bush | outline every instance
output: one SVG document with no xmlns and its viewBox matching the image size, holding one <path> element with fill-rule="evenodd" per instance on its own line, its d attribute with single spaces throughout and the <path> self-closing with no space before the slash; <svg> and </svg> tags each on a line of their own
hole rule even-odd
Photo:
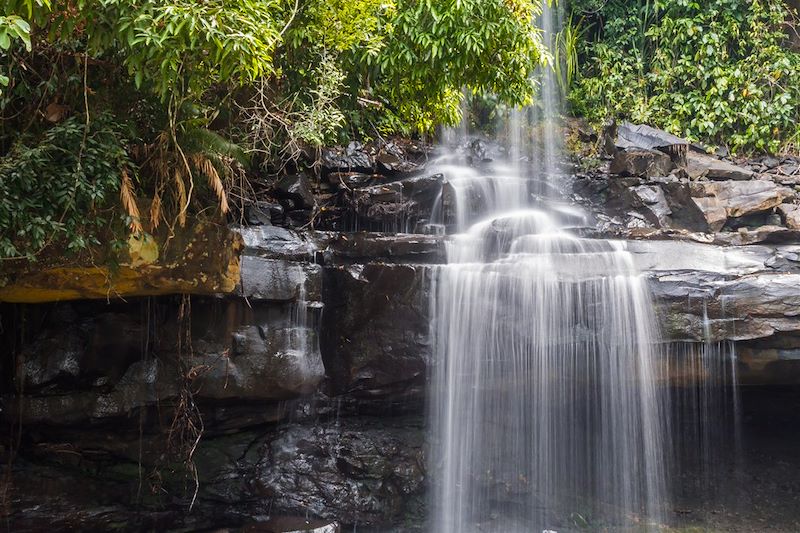
<svg viewBox="0 0 800 533">
<path fill-rule="evenodd" d="M 18 142 L 6 156 L 0 158 L 0 225 L 3 229 L 0 239 L 0 258 L 24 258 L 32 260 L 49 244 L 57 243 L 74 253 L 100 243 L 100 234 L 108 226 L 116 222 L 122 228 L 122 219 L 108 208 L 116 204 L 123 170 L 129 166 L 123 139 L 109 116 L 100 116 L 90 122 L 88 129 L 82 117 L 77 116 L 68 119 L 46 131 L 41 140 L 31 146 Z"/>
<path fill-rule="evenodd" d="M 589 39 L 584 42 L 581 52 L 582 66 L 579 79 L 573 84 L 570 98 L 575 111 L 597 122 L 612 116 L 653 124 L 690 139 L 728 145 L 732 152 L 745 151 L 775 152 L 796 150 L 800 134 L 800 55 L 786 48 L 786 24 L 790 24 L 790 14 L 780 0 L 666 0 L 629 2 L 613 0 L 596 9 L 585 0 L 574 5 L 576 11 L 589 13 L 585 23 Z"/>
</svg>

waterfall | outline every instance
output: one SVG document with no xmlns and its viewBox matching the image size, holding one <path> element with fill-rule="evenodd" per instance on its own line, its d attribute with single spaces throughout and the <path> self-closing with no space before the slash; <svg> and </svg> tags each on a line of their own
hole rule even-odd
<svg viewBox="0 0 800 533">
<path fill-rule="evenodd" d="M 581 239 L 562 229 L 557 217 L 539 210 L 519 209 L 481 221 L 453 239 L 448 250 L 449 263 L 437 270 L 434 300 L 435 353 L 432 415 L 435 488 L 432 531 L 451 532 L 486 531 L 531 531 L 599 521 L 615 526 L 637 520 L 656 520 L 665 497 L 662 440 L 664 431 L 661 395 L 656 385 L 656 324 L 644 280 L 635 271 L 624 243 Z M 507 180 L 489 181 L 499 187 L 515 187 Z"/>
<path fill-rule="evenodd" d="M 559 92 L 552 72 L 541 73 L 541 107 L 537 112 L 517 111 L 511 114 L 509 137 L 512 141 L 510 163 L 472 168 L 442 167 L 454 191 L 457 233 L 448 240 L 447 264 L 436 268 L 432 300 L 434 353 L 431 387 L 432 504 L 430 530 L 442 533 L 561 531 L 593 527 L 646 529 L 659 521 L 667 500 L 665 436 L 667 431 L 664 392 L 658 385 L 658 338 L 656 321 L 647 288 L 623 242 L 582 239 L 568 229 L 583 222 L 579 213 L 558 203 L 541 184 L 557 179 L 558 131 L 549 124 L 558 112 Z M 552 42 L 559 11 L 545 3 L 541 24 L 546 42 Z M 529 136 L 531 118 L 542 127 L 537 135 Z"/>
</svg>

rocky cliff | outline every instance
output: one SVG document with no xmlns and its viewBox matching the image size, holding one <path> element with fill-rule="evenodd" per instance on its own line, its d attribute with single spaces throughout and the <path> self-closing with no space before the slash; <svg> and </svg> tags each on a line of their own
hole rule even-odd
<svg viewBox="0 0 800 533">
<path fill-rule="evenodd" d="M 323 176 L 316 185 L 306 176 L 288 177 L 276 183 L 272 198 L 250 207 L 242 224 L 224 230 L 216 245 L 198 249 L 199 257 L 218 258 L 203 275 L 209 280 L 236 278 L 229 284 L 170 282 L 170 271 L 115 295 L 104 290 L 69 288 L 47 276 L 25 276 L 0 288 L 0 301 L 49 303 L 3 304 L 2 419 L 5 436 L 0 452 L 11 465 L 0 489 L 0 512 L 18 531 L 96 527 L 150 528 L 229 526 L 271 516 L 313 516 L 320 531 L 334 522 L 374 531 L 411 531 L 423 529 L 426 477 L 424 426 L 426 374 L 432 364 L 429 304 L 436 264 L 443 263 L 447 238 L 439 228 L 453 223 L 453 194 L 445 173 L 427 173 L 423 146 L 391 144 L 378 147 L 351 146 L 323 153 Z M 571 183 L 573 201 L 585 205 L 588 215 L 574 214 L 576 230 L 586 235 L 624 238 L 637 266 L 648 278 L 661 320 L 664 346 L 698 347 L 723 344 L 735 350 L 740 382 L 773 386 L 800 384 L 800 226 L 796 219 L 796 160 L 765 161 L 744 166 L 698 152 L 656 132 L 624 129 L 604 163 L 595 171 L 579 173 Z M 477 142 L 467 152 L 466 162 L 479 166 L 492 157 L 491 149 Z M 676 362 L 668 379 L 703 381 Z M 469 199 L 480 210 L 480 190 Z"/>
</svg>

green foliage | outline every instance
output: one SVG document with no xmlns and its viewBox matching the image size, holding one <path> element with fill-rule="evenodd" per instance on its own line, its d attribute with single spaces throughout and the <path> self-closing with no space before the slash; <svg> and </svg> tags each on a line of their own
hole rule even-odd
<svg viewBox="0 0 800 533">
<path fill-rule="evenodd" d="M 114 221 L 114 215 L 107 209 L 116 203 L 122 169 L 130 166 L 121 134 L 108 116 L 100 116 L 91 121 L 88 131 L 82 117 L 73 117 L 49 129 L 37 143 L 30 145 L 20 142 L 5 156 L 0 159 L 0 227 L 4 228 L 0 240 L 0 258 L 24 257 L 32 259 L 50 243 L 63 244 L 68 251 L 77 252 L 92 244 L 98 244 L 101 231 Z"/>
<path fill-rule="evenodd" d="M 309 90 L 309 97 L 307 102 L 301 103 L 296 121 L 290 124 L 292 136 L 316 148 L 323 146 L 325 143 L 335 141 L 336 136 L 344 125 L 344 115 L 335 105 L 336 100 L 340 97 L 345 76 L 329 56 L 323 56 L 316 70 L 317 85 Z"/>
<path fill-rule="evenodd" d="M 10 49 L 13 41 L 17 39 L 22 40 L 27 50 L 31 51 L 30 26 L 27 21 L 18 16 L 11 15 L 9 16 L 0 16 L 0 51 L 6 51 Z M 0 87 L 8 86 L 10 80 L 8 76 L 0 72 Z"/>
<path fill-rule="evenodd" d="M 535 90 L 530 76 L 544 56 L 540 35 L 531 22 L 538 12 L 538 0 L 75 0 L 9 0 L 0 5 L 0 66 L 9 86 L 0 97 L 0 155 L 5 178 L 3 223 L 14 230 L 2 243 L 3 256 L 34 255 L 47 243 L 61 241 L 78 250 L 95 237 L 93 217 L 109 218 L 97 209 L 115 205 L 110 190 L 118 190 L 132 230 L 157 229 L 159 222 L 185 224 L 188 214 L 204 212 L 212 201 L 226 214 L 229 197 L 238 199 L 255 189 L 246 182 L 256 168 L 272 172 L 311 148 L 377 132 L 430 132 L 438 123 L 457 123 L 464 93 L 494 93 L 499 101 L 514 105 L 530 102 Z M 135 181 L 126 170 L 128 155 L 140 167 Z M 92 116 L 90 131 L 78 134 L 80 117 Z M 98 117 L 107 112 L 119 125 L 109 129 Z M 139 213 L 137 199 L 150 198 L 148 213 Z M 99 162 L 101 146 L 108 160 Z M 246 155 L 237 145 L 249 147 Z"/>
<path fill-rule="evenodd" d="M 800 139 L 800 54 L 786 48 L 785 24 L 790 20 L 786 6 L 779 0 L 710 0 L 706 2 L 691 0 L 625 1 L 613 0 L 596 10 L 591 30 L 597 38 L 586 42 L 582 52 L 583 66 L 580 79 L 574 84 L 571 99 L 576 110 L 593 120 L 600 121 L 610 115 L 653 124 L 689 138 L 729 145 L 732 151 L 778 151 L 791 149 Z M 576 9 L 592 10 L 591 2 L 576 3 Z"/>
<path fill-rule="evenodd" d="M 18 0 L 9 2 L 5 12 L 27 11 L 37 27 L 46 29 L 51 42 L 65 42 L 77 38 L 85 40 L 88 53 L 98 56 L 119 54 L 138 87 L 147 84 L 164 100 L 177 93 L 178 97 L 188 94 L 199 96 L 211 86 L 229 80 L 248 82 L 274 73 L 273 54 L 281 39 L 281 30 L 292 13 L 280 0 L 173 0 L 169 2 L 154 0 L 133 1 L 127 0 L 54 0 L 45 4 Z"/>
<path fill-rule="evenodd" d="M 377 55 L 383 47 L 387 35 L 391 34 L 391 20 L 396 12 L 394 2 L 390 0 L 329 0 L 327 1 L 313 1 L 304 4 L 294 24 L 288 29 L 286 39 L 290 48 L 295 50 L 310 44 L 314 47 L 320 47 L 333 54 L 359 49 L 368 54 Z"/>
<path fill-rule="evenodd" d="M 580 21 L 576 22 L 573 17 L 565 22 L 563 29 L 556 36 L 554 49 L 553 68 L 555 72 L 557 83 L 566 95 L 577 76 L 580 64 L 578 55 L 581 44 L 585 38 L 585 32 Z"/>
<path fill-rule="evenodd" d="M 288 56 L 292 63 L 283 69 L 296 88 L 308 83 L 307 77 L 321 54 L 335 59 L 345 77 L 338 105 L 349 118 L 351 126 L 366 128 L 368 124 L 377 125 L 382 131 L 428 132 L 438 123 L 452 124 L 460 120 L 459 104 L 463 88 L 476 93 L 491 92 L 511 104 L 529 103 L 535 90 L 530 76 L 542 59 L 543 51 L 539 33 L 531 23 L 539 8 L 538 2 L 523 0 L 398 0 L 391 2 L 373 0 L 331 1 L 316 0 L 305 5 L 298 15 L 298 23 L 287 31 Z"/>
<path fill-rule="evenodd" d="M 380 53 L 363 53 L 359 59 L 369 67 L 369 78 L 376 80 L 375 93 L 387 102 L 389 108 L 396 117 L 421 131 L 430 130 L 436 122 L 455 123 L 459 117 L 458 106 L 462 86 L 476 93 L 490 92 L 511 105 L 530 103 L 534 90 L 530 76 L 543 57 L 543 49 L 539 33 L 531 22 L 539 9 L 539 3 L 522 1 L 508 2 L 501 0 L 398 0 L 395 14 L 391 20 L 392 31 Z"/>
</svg>

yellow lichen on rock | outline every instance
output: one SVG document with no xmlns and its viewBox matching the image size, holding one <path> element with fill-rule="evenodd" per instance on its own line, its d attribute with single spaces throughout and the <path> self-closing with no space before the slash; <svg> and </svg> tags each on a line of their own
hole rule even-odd
<svg viewBox="0 0 800 533">
<path fill-rule="evenodd" d="M 0 289 L 0 302 L 35 303 L 81 299 L 112 299 L 120 297 L 148 296 L 174 294 L 216 294 L 233 292 L 240 279 L 240 253 L 243 247 L 241 236 L 223 226 L 207 224 L 197 224 L 184 235 L 174 237 L 165 251 L 154 237 L 146 233 L 128 239 L 129 262 L 115 267 L 98 265 L 55 266 L 41 270 L 27 271 L 14 276 Z M 202 241 L 202 247 L 214 252 L 200 258 L 190 250 Z"/>
<path fill-rule="evenodd" d="M 145 232 L 139 233 L 132 233 L 128 239 L 128 250 L 130 257 L 130 266 L 135 268 L 141 266 L 154 264 L 158 260 L 159 254 L 159 247 L 153 236 Z"/>
</svg>

